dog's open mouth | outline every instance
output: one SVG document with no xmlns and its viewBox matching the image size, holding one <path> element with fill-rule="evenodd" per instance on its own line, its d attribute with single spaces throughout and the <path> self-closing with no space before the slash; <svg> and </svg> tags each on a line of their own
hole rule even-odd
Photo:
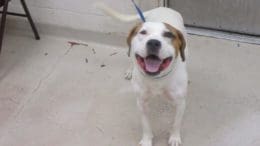
<svg viewBox="0 0 260 146">
<path fill-rule="evenodd" d="M 168 57 L 164 59 L 160 59 L 159 57 L 154 55 L 150 55 L 146 57 L 145 58 L 140 56 L 141 55 L 136 54 L 136 57 L 138 65 L 144 70 L 144 72 L 150 75 L 155 75 L 159 74 L 159 73 L 167 68 L 170 64 L 172 60 L 172 57 Z"/>
</svg>

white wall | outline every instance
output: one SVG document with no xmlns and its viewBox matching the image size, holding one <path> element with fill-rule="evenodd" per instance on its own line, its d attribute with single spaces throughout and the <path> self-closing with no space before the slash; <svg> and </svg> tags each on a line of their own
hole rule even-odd
<svg viewBox="0 0 260 146">
<path fill-rule="evenodd" d="M 128 28 L 133 24 L 126 24 L 115 21 L 109 17 L 105 16 L 99 11 L 93 8 L 93 4 L 97 0 L 26 0 L 27 4 L 36 23 L 66 27 L 64 28 L 69 28 L 81 30 L 88 30 L 102 32 L 107 32 L 124 33 L 128 31 Z M 125 13 L 135 13 L 135 10 L 130 0 L 100 0 L 118 10 Z M 140 4 L 143 9 L 148 9 L 157 5 L 158 5 L 158 0 L 136 0 L 136 2 Z M 23 12 L 20 4 L 19 0 L 12 0 L 9 9 L 11 11 Z"/>
</svg>

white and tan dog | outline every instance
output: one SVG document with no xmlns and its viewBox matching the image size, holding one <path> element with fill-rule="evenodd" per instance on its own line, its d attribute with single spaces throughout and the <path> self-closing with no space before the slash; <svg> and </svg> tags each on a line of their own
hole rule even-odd
<svg viewBox="0 0 260 146">
<path fill-rule="evenodd" d="M 132 83 L 135 90 L 138 94 L 137 101 L 141 112 L 143 131 L 143 136 L 140 142 L 140 146 L 152 146 L 152 141 L 153 135 L 147 115 L 147 100 L 150 96 L 159 95 L 166 97 L 176 106 L 176 113 L 174 117 L 174 121 L 169 140 L 169 146 L 179 146 L 181 143 L 180 132 L 181 124 L 185 108 L 185 98 L 187 91 L 187 84 L 188 80 L 186 68 L 187 51 L 186 42 L 186 33 L 183 22 L 182 16 L 177 12 L 168 8 L 160 7 L 143 13 L 146 19 L 146 22 L 137 24 L 130 32 L 128 37 L 127 42 L 131 51 L 131 55 L 133 63 L 132 74 Z M 119 13 L 103 4 L 97 4 L 98 8 L 102 10 L 109 15 L 122 21 L 135 21 L 139 19 L 139 15 L 127 15 Z"/>
</svg>

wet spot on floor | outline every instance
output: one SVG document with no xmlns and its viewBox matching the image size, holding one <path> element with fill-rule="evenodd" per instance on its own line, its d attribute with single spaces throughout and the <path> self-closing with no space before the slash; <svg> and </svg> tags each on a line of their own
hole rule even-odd
<svg viewBox="0 0 260 146">
<path fill-rule="evenodd" d="M 101 67 L 102 68 L 106 66 L 105 64 L 101 64 L 100 68 Z"/>
<path fill-rule="evenodd" d="M 85 62 L 88 63 L 88 58 L 85 58 Z"/>
<path fill-rule="evenodd" d="M 44 56 L 47 56 L 48 55 L 47 51 L 45 54 L 44 52 Z"/>
</svg>

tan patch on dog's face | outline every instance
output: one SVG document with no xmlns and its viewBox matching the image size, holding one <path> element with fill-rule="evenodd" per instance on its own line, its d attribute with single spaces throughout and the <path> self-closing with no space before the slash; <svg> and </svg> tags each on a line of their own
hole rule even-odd
<svg viewBox="0 0 260 146">
<path fill-rule="evenodd" d="M 127 43 L 129 47 L 130 49 L 131 47 L 131 42 L 134 36 L 136 36 L 136 35 L 138 32 L 142 27 L 143 23 L 138 23 L 137 25 L 132 28 L 128 35 L 127 39 Z"/>
<path fill-rule="evenodd" d="M 183 62 L 184 60 L 185 62 L 185 55 L 184 50 L 186 46 L 186 43 L 183 36 L 181 32 L 172 26 L 166 23 L 164 23 L 166 27 L 171 33 L 172 34 L 167 34 L 167 32 L 163 35 L 166 37 L 168 37 L 172 39 L 172 45 L 174 46 L 176 54 L 177 57 L 179 53 L 180 54 Z M 170 36 L 167 36 L 168 35 Z"/>
</svg>

